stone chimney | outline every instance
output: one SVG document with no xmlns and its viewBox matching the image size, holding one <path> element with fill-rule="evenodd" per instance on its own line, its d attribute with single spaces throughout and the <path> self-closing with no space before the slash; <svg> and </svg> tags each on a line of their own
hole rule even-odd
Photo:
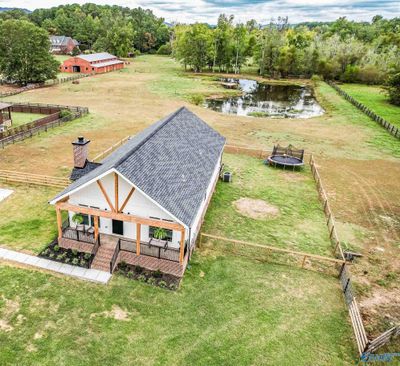
<svg viewBox="0 0 400 366">
<path fill-rule="evenodd" d="M 74 165 L 75 168 L 84 168 L 86 164 L 86 162 L 88 158 L 88 146 L 90 142 L 91 141 L 86 139 L 82 136 L 79 136 L 77 140 L 76 141 L 72 143 L 73 147 Z"/>
</svg>

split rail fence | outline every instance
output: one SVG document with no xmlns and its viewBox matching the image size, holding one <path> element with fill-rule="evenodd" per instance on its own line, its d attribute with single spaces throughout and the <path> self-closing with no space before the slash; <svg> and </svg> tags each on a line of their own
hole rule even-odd
<svg viewBox="0 0 400 366">
<path fill-rule="evenodd" d="M 358 348 L 360 355 L 364 353 L 371 353 L 388 343 L 395 337 L 400 336 L 400 325 L 393 327 L 379 336 L 372 340 L 369 339 L 365 329 L 358 304 L 355 295 L 348 263 L 344 262 L 341 266 L 339 272 L 339 277 L 343 293 L 350 317 Z M 345 257 L 336 226 L 335 218 L 333 213 L 316 164 L 312 153 L 310 156 L 310 167 L 317 186 L 318 193 L 323 205 L 324 212 L 326 216 L 330 239 L 334 255 L 340 260 L 345 261 Z M 264 150 L 232 145 L 226 145 L 224 151 L 228 153 L 242 154 L 258 158 L 265 159 L 271 152 Z M 400 137 L 400 131 L 389 126 L 387 121 L 381 124 L 396 137 Z M 331 84 L 336 90 L 337 85 Z M 349 95 L 349 101 L 354 100 Z M 368 115 L 373 115 L 370 111 Z"/>
<path fill-rule="evenodd" d="M 324 256 L 303 252 L 296 251 L 272 246 L 233 239 L 200 232 L 199 247 L 201 247 L 208 238 L 208 243 L 215 241 L 230 243 L 223 248 L 225 253 L 228 249 L 231 254 L 245 257 L 249 257 L 256 260 L 267 261 L 288 265 L 299 266 L 304 269 L 312 270 L 325 273 L 336 276 L 339 268 L 345 264 L 344 260 Z M 254 251 L 249 255 L 249 249 Z M 219 242 L 219 248 L 222 246 Z M 264 254 L 265 256 L 259 255 Z"/>
<path fill-rule="evenodd" d="M 32 84 L 13 90 L 12 90 L 8 92 L 4 92 L 0 93 L 0 98 L 8 97 L 22 93 L 26 91 L 42 88 L 51 86 L 79 79 L 87 77 L 94 75 L 93 73 L 89 74 L 76 74 L 72 76 L 65 77 L 54 79 L 48 80 L 42 83 Z"/>
<path fill-rule="evenodd" d="M 19 183 L 47 186 L 59 188 L 64 188 L 70 183 L 69 179 L 60 177 L 55 177 L 35 174 L 6 170 L 0 170 L 0 181 L 6 182 Z"/>
<path fill-rule="evenodd" d="M 400 129 L 395 126 L 383 118 L 378 115 L 363 104 L 355 99 L 342 89 L 336 84 L 332 82 L 327 83 L 338 92 L 342 96 L 356 107 L 382 126 L 392 135 L 400 140 Z"/>
<path fill-rule="evenodd" d="M 93 159 L 93 162 L 98 162 L 105 158 L 108 155 L 122 145 L 131 138 L 131 136 L 127 136 L 122 139 L 114 144 L 110 147 L 99 154 Z"/>
<path fill-rule="evenodd" d="M 375 352 L 380 347 L 390 342 L 392 338 L 397 337 L 400 333 L 400 326 L 396 326 L 370 341 L 367 335 L 357 301 L 355 296 L 355 292 L 353 288 L 351 276 L 348 264 L 345 262 L 342 266 L 340 272 L 339 277 L 346 305 L 348 306 L 349 313 L 358 348 L 359 354 Z M 346 260 L 336 228 L 335 219 L 330 206 L 326 192 L 323 186 L 321 178 L 313 156 L 311 154 L 310 161 L 310 165 L 313 176 L 316 183 L 319 196 L 323 204 L 325 214 L 327 218 L 327 224 L 331 241 L 333 248 L 334 255 L 341 259 Z"/>
</svg>

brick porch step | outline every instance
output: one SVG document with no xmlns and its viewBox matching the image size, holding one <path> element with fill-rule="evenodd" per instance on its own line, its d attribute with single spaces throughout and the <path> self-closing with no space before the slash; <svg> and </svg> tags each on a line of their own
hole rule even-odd
<svg viewBox="0 0 400 366">
<path fill-rule="evenodd" d="M 105 271 L 110 271 L 110 262 L 112 259 L 115 250 L 115 246 L 108 245 L 104 246 L 100 245 L 100 246 L 94 259 L 92 263 L 91 268 L 92 268 Z"/>
</svg>

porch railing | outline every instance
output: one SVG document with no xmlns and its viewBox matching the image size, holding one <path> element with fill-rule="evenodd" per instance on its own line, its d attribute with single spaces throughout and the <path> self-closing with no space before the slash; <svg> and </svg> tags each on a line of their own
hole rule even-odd
<svg viewBox="0 0 400 366">
<path fill-rule="evenodd" d="M 165 246 L 156 245 L 152 245 L 151 242 L 147 243 L 142 241 L 140 244 L 140 255 L 148 256 L 160 259 L 169 260 L 175 262 L 179 262 L 179 256 L 180 250 L 177 248 L 172 248 L 168 246 L 168 242 L 165 242 Z M 136 254 L 136 242 L 132 240 L 120 239 L 120 250 L 123 251 L 134 253 Z"/>
<path fill-rule="evenodd" d="M 114 251 L 113 256 L 110 262 L 110 273 L 113 273 L 114 268 L 117 260 L 118 259 L 118 255 L 121 249 L 121 239 L 119 239 L 116 247 Z"/>
<path fill-rule="evenodd" d="M 63 227 L 62 236 L 64 238 L 74 240 L 80 242 L 82 242 L 92 244 L 96 244 L 96 241 L 94 233 L 90 233 L 86 231 L 81 231 L 74 228 L 68 227 L 64 228 Z"/>
</svg>

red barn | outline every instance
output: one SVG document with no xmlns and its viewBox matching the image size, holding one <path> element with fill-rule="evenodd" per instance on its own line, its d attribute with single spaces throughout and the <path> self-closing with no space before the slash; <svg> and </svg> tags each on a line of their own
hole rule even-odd
<svg viewBox="0 0 400 366">
<path fill-rule="evenodd" d="M 92 73 L 103 73 L 121 69 L 124 67 L 124 62 L 120 60 L 115 56 L 108 53 L 96 53 L 94 54 L 89 54 L 87 55 L 83 54 L 72 57 L 64 61 L 60 68 L 60 72 L 79 73 L 83 73 L 87 74 Z"/>
</svg>

